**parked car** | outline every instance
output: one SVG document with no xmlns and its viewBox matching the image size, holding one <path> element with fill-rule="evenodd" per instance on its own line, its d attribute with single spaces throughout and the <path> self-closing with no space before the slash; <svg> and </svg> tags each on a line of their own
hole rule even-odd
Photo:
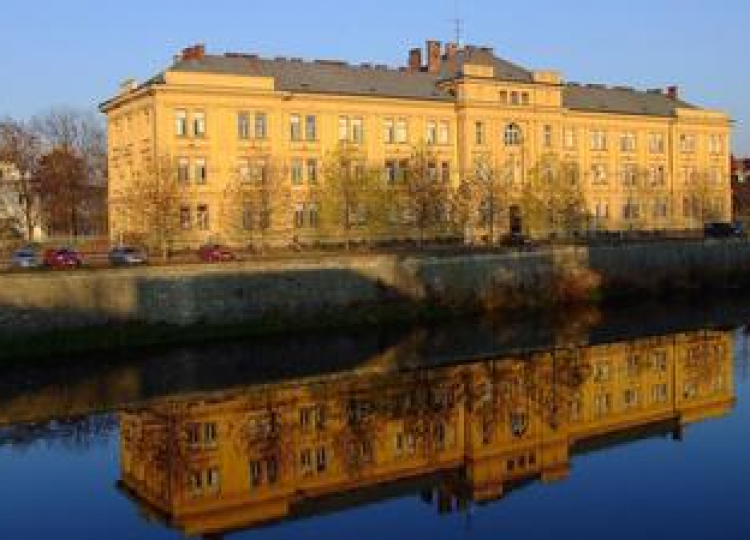
<svg viewBox="0 0 750 540">
<path fill-rule="evenodd" d="M 39 248 L 34 246 L 25 246 L 15 251 L 11 258 L 11 267 L 16 268 L 22 268 L 26 269 L 31 268 L 40 268 L 43 264 L 43 259 Z"/>
<path fill-rule="evenodd" d="M 726 222 L 711 222 L 704 225 L 704 236 L 707 238 L 740 238 L 745 236 L 741 224 Z"/>
<path fill-rule="evenodd" d="M 46 267 L 54 269 L 79 268 L 82 266 L 82 258 L 73 248 L 49 248 L 44 253 L 43 265 Z"/>
<path fill-rule="evenodd" d="M 207 244 L 200 247 L 197 253 L 199 259 L 204 262 L 223 262 L 237 260 L 234 254 L 228 247 L 218 244 Z"/>
<path fill-rule="evenodd" d="M 110 264 L 114 266 L 126 266 L 147 264 L 148 258 L 144 251 L 132 246 L 117 246 L 110 249 L 108 256 Z"/>
</svg>

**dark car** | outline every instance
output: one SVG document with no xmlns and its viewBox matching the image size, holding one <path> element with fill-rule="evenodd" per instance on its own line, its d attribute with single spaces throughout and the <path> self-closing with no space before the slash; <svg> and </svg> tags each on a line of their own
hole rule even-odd
<svg viewBox="0 0 750 540">
<path fill-rule="evenodd" d="M 116 266 L 121 266 L 142 265 L 148 263 L 148 258 L 144 251 L 132 246 L 116 246 L 109 251 L 108 256 L 111 265 Z"/>
<path fill-rule="evenodd" d="M 39 268 L 43 266 L 43 258 L 40 249 L 34 246 L 26 246 L 21 248 L 20 248 L 14 252 L 11 258 L 11 267 L 14 268 L 26 269 L 33 268 Z"/>
<path fill-rule="evenodd" d="M 204 262 L 224 262 L 237 260 L 234 254 L 228 247 L 218 244 L 207 244 L 200 247 L 197 253 L 200 260 Z"/>
<path fill-rule="evenodd" d="M 739 238 L 744 237 L 744 232 L 741 224 L 726 222 L 712 222 L 704 224 L 704 236 L 707 238 Z"/>
<path fill-rule="evenodd" d="M 49 268 L 56 269 L 79 268 L 82 266 L 82 259 L 78 253 L 72 248 L 50 248 L 45 251 L 43 262 L 44 266 Z"/>
</svg>

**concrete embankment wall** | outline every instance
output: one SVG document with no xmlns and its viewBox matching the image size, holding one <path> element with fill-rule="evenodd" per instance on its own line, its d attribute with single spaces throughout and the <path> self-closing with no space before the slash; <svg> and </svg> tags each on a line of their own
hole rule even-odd
<svg viewBox="0 0 750 540">
<path fill-rule="evenodd" d="M 493 254 L 445 256 L 391 255 L 305 257 L 299 260 L 251 261 L 212 266 L 200 265 L 61 272 L 13 273 L 0 276 L 0 336 L 13 337 L 22 333 L 97 326 L 115 322 L 165 323 L 177 325 L 255 323 L 331 317 L 365 316 L 391 306 L 439 306 L 498 309 L 558 302 L 568 289 L 582 289 L 655 290 L 671 286 L 687 286 L 702 280 L 726 283 L 750 273 L 750 242 L 739 241 L 644 243 L 610 247 L 571 247 Z"/>
</svg>

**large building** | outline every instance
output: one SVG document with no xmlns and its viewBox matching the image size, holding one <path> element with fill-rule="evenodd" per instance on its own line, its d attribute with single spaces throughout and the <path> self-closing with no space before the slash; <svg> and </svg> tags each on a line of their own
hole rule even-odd
<svg viewBox="0 0 750 540">
<path fill-rule="evenodd" d="M 551 482 L 568 476 L 573 455 L 656 435 L 670 435 L 679 440 L 684 426 L 728 413 L 734 402 L 731 332 L 702 330 L 576 347 L 572 346 L 458 364 L 410 370 L 397 370 L 390 350 L 351 371 L 157 400 L 120 414 L 121 488 L 138 503 L 145 516 L 156 517 L 192 536 L 211 535 L 322 513 L 419 491 L 442 512 L 495 500 L 531 481 Z"/>
<path fill-rule="evenodd" d="M 491 48 L 427 42 L 425 59 L 421 48 L 409 51 L 408 66 L 396 69 L 378 65 L 279 57 L 271 59 L 240 53 L 207 54 L 202 45 L 185 49 L 168 68 L 144 83 L 124 82 L 120 93 L 100 106 L 109 119 L 110 235 L 115 238 L 160 231 L 161 240 L 177 247 L 213 240 L 241 245 L 325 240 L 344 231 L 350 237 L 476 236 L 520 231 L 532 234 L 600 230 L 680 230 L 701 228 L 705 221 L 730 220 L 732 203 L 729 172 L 730 120 L 724 113 L 694 106 L 680 99 L 677 87 L 642 91 L 625 87 L 565 82 L 558 72 L 529 70 L 499 58 Z M 330 182 L 332 162 L 354 168 L 346 182 Z M 461 185 L 474 185 L 469 204 L 456 203 Z M 366 193 L 353 193 L 350 178 L 360 179 Z M 164 188 L 166 178 L 174 178 L 178 188 Z"/>
</svg>

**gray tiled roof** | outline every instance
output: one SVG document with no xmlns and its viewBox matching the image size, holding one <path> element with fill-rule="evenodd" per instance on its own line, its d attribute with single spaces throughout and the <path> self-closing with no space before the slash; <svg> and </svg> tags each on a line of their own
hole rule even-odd
<svg viewBox="0 0 750 540">
<path fill-rule="evenodd" d="M 450 94 L 438 88 L 436 84 L 440 79 L 439 75 L 420 72 L 410 72 L 379 66 L 354 66 L 342 62 L 330 61 L 303 62 L 302 60 L 285 58 L 264 59 L 247 56 L 219 56 L 207 55 L 201 60 L 179 61 L 171 68 L 180 71 L 204 72 L 264 76 L 274 77 L 277 90 L 341 94 L 398 97 L 449 101 L 453 99 Z"/>
<path fill-rule="evenodd" d="M 496 56 L 490 48 L 468 47 L 458 51 L 452 61 L 444 63 L 442 72 L 438 74 L 410 71 L 366 64 L 356 66 L 336 61 L 304 61 L 292 58 L 267 59 L 244 54 L 208 55 L 199 60 L 178 60 L 170 69 L 180 71 L 265 76 L 274 78 L 277 89 L 284 91 L 357 95 L 451 101 L 455 98 L 437 86 L 439 81 L 455 77 L 466 63 L 494 66 L 496 79 L 533 84 L 532 72 Z M 603 113 L 614 113 L 668 117 L 675 115 L 676 108 L 696 108 L 681 100 L 672 99 L 662 92 L 641 91 L 622 87 L 606 87 L 599 85 L 580 85 L 568 84 L 563 87 L 563 106 L 572 110 Z M 164 83 L 163 73 L 150 80 L 146 84 Z"/>
<path fill-rule="evenodd" d="M 494 75 L 496 79 L 507 81 L 533 82 L 533 77 L 532 72 L 495 55 L 490 48 L 474 47 L 467 47 L 456 52 L 455 62 L 446 62 L 443 73 L 444 77 L 451 77 L 462 71 L 463 65 L 467 64 L 491 66 L 494 67 Z"/>
<path fill-rule="evenodd" d="M 655 91 L 642 91 L 621 87 L 610 88 L 597 85 L 590 85 L 582 86 L 567 84 L 563 90 L 563 106 L 573 110 L 592 112 L 658 116 L 674 116 L 676 108 L 696 108 L 692 105 L 679 99 L 673 99 L 663 93 Z"/>
</svg>

